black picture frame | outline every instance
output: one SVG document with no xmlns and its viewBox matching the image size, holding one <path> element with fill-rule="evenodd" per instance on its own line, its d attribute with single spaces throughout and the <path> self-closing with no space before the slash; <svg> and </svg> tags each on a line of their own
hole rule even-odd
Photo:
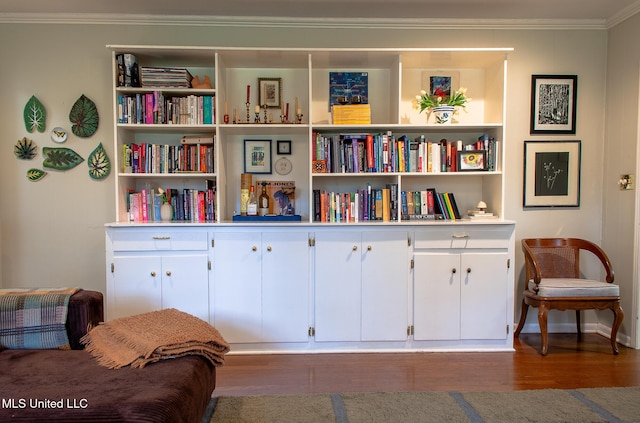
<svg viewBox="0 0 640 423">
<path fill-rule="evenodd" d="M 282 155 L 290 155 L 292 154 L 291 147 L 291 141 L 289 140 L 278 140 L 277 143 L 277 154 Z"/>
<path fill-rule="evenodd" d="M 567 141 L 524 141 L 524 148 L 523 208 L 554 207 L 580 207 L 581 163 L 581 140 L 569 140 Z"/>
<path fill-rule="evenodd" d="M 259 174 L 272 174 L 272 159 L 271 148 L 272 140 L 258 140 L 244 139 L 244 173 Z"/>
<path fill-rule="evenodd" d="M 576 134 L 577 94 L 577 75 L 532 75 L 531 94 L 530 134 Z"/>
<path fill-rule="evenodd" d="M 486 150 L 463 150 L 457 152 L 457 169 L 462 172 L 467 171 L 484 171 L 487 169 Z"/>
</svg>

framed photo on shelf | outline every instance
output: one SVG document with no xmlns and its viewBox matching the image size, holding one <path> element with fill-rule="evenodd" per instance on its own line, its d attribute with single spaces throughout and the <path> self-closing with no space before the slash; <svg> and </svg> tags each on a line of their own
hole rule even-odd
<svg viewBox="0 0 640 423">
<path fill-rule="evenodd" d="M 289 140 L 278 140 L 277 143 L 277 154 L 282 155 L 289 155 L 292 153 L 291 150 L 291 141 Z"/>
<path fill-rule="evenodd" d="M 449 96 L 454 92 L 460 88 L 459 75 L 459 71 L 441 70 L 422 71 L 422 89 L 426 91 L 430 95 L 444 97 Z"/>
<path fill-rule="evenodd" d="M 458 166 L 458 171 L 482 171 L 486 170 L 486 150 L 464 150 L 457 152 Z"/>
<path fill-rule="evenodd" d="M 272 174 L 271 140 L 246 140 L 244 142 L 244 173 L 259 174 Z"/>
<path fill-rule="evenodd" d="M 576 134 L 576 129 L 577 79 L 577 75 L 532 75 L 530 130 L 530 134 Z"/>
<path fill-rule="evenodd" d="M 568 141 L 524 141 L 524 171 L 523 204 L 524 208 L 543 207 L 580 207 L 581 140 L 570 140 Z"/>
<path fill-rule="evenodd" d="M 281 108 L 282 104 L 282 78 L 266 78 L 258 78 L 259 93 L 259 105 L 262 106 L 266 104 L 268 108 Z"/>
</svg>

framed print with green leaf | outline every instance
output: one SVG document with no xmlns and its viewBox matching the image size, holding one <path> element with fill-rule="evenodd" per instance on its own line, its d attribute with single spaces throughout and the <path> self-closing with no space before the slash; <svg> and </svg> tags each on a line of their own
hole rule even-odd
<svg viewBox="0 0 640 423">
<path fill-rule="evenodd" d="M 524 141 L 524 151 L 523 206 L 527 208 L 540 207 L 580 207 L 581 149 L 581 140 L 571 140 L 569 141 Z"/>
<path fill-rule="evenodd" d="M 532 75 L 530 129 L 530 134 L 576 134 L 577 75 Z"/>
</svg>

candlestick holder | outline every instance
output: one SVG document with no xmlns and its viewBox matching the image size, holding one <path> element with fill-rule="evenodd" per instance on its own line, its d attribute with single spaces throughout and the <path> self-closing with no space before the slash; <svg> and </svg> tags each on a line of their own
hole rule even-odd
<svg viewBox="0 0 640 423">
<path fill-rule="evenodd" d="M 301 113 L 297 114 L 296 115 L 297 123 L 300 124 L 302 123 L 303 114 Z"/>
<path fill-rule="evenodd" d="M 250 121 L 250 102 L 246 102 L 246 122 L 249 123 Z"/>
<path fill-rule="evenodd" d="M 267 110 L 267 104 L 263 104 L 262 106 L 264 115 L 264 123 L 266 124 L 268 123 Z"/>
</svg>

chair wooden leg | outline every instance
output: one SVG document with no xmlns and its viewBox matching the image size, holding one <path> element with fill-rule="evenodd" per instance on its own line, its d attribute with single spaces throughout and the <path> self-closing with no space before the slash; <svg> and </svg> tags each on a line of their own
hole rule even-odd
<svg viewBox="0 0 640 423">
<path fill-rule="evenodd" d="M 548 352 L 548 339 L 547 322 L 548 308 L 544 303 L 539 306 L 538 311 L 538 318 L 541 336 L 541 355 L 546 356 Z"/>
<path fill-rule="evenodd" d="M 617 333 L 620 326 L 622 322 L 624 317 L 624 313 L 619 303 L 620 302 L 615 302 L 613 306 L 612 310 L 614 314 L 614 320 L 612 326 L 610 338 L 611 344 L 613 351 L 614 355 L 618 355 L 619 353 L 617 342 Z"/>
<path fill-rule="evenodd" d="M 529 305 L 525 303 L 525 301 L 523 298 L 522 302 L 520 319 L 517 327 L 513 335 L 517 338 L 521 332 L 525 323 Z"/>
<path fill-rule="evenodd" d="M 582 338 L 581 323 L 581 312 L 580 310 L 576 310 L 576 318 L 577 336 L 578 340 L 581 340 Z"/>
</svg>

